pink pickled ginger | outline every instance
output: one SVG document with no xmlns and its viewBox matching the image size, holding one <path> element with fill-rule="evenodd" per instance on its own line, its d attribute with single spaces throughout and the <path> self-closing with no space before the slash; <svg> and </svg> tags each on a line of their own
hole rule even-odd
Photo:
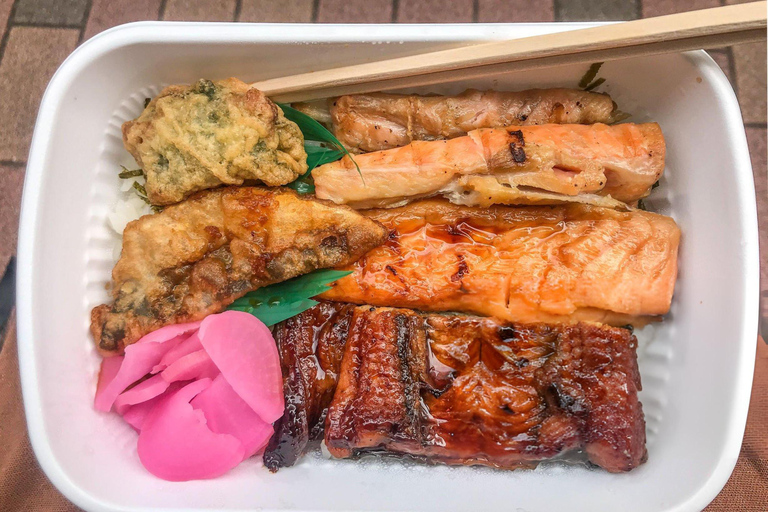
<svg viewBox="0 0 768 512">
<path fill-rule="evenodd" d="M 273 433 L 272 424 L 264 422 L 232 388 L 222 375 L 219 375 L 210 386 L 195 397 L 191 403 L 193 408 L 201 410 L 207 419 L 209 428 L 214 432 L 231 434 L 240 440 L 244 448 L 244 459 L 249 458 L 260 450 L 265 447 Z"/>
<path fill-rule="evenodd" d="M 235 437 L 229 434 L 216 434 L 207 427 L 205 417 L 201 411 L 195 411 L 189 403 L 191 399 L 212 384 L 210 379 L 203 379 L 194 382 L 161 400 L 149 413 L 143 422 L 138 441 L 138 455 L 144 467 L 154 475 L 169 481 L 181 481 L 214 478 L 224 474 L 233 468 L 243 460 L 244 449 L 242 443 Z"/>
<path fill-rule="evenodd" d="M 251 314 L 229 311 L 207 317 L 201 322 L 167 326 L 151 333 L 126 348 L 125 355 L 103 359 L 94 406 L 97 410 L 108 411 L 114 408 L 139 434 L 138 451 L 141 462 L 154 476 L 173 481 L 213 478 L 222 475 L 247 458 L 263 450 L 273 433 L 272 423 L 283 414 L 284 405 L 279 354 L 269 329 Z"/>
<path fill-rule="evenodd" d="M 228 311 L 215 315 L 210 315 L 202 321 L 198 335 L 203 346 L 224 377 L 234 390 L 265 422 L 272 423 L 283 415 L 284 405 L 280 360 L 275 341 L 266 325 L 248 313 L 236 311 Z"/>
</svg>

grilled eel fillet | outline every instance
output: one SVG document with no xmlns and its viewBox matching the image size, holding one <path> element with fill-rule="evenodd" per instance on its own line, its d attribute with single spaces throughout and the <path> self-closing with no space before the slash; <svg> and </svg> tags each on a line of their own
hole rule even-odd
<svg viewBox="0 0 768 512">
<path fill-rule="evenodd" d="M 331 100 L 329 109 L 335 135 L 346 147 L 355 152 L 377 151 L 406 145 L 416 140 L 448 139 L 464 135 L 471 130 L 519 125 L 612 123 L 615 119 L 616 105 L 608 95 L 568 89 L 536 89 L 516 92 L 507 92 L 468 90 L 456 96 L 428 96 L 376 93 L 344 96 Z"/>
<path fill-rule="evenodd" d="M 629 471 L 646 459 L 644 417 L 637 393 L 641 387 L 636 357 L 636 340 L 628 330 L 586 323 L 568 325 L 512 324 L 488 318 L 423 314 L 404 309 L 322 304 L 279 326 L 276 333 L 283 360 L 287 409 L 263 458 L 272 471 L 299 458 L 308 438 L 319 435 L 324 421 L 326 447 L 335 457 L 348 457 L 367 452 L 392 452 L 449 464 L 486 465 L 502 468 L 528 466 L 572 450 L 583 449 L 590 461 L 612 472 Z M 340 349 L 347 342 L 342 359 Z"/>
<path fill-rule="evenodd" d="M 425 200 L 397 209 L 372 210 L 363 213 L 385 225 L 390 231 L 389 240 L 349 267 L 354 273 L 336 282 L 322 297 L 337 301 L 438 311 L 461 311 L 517 322 L 548 322 L 596 321 L 613 325 L 642 324 L 668 311 L 675 286 L 680 231 L 672 218 L 639 210 L 624 212 L 578 204 L 550 207 L 492 207 L 487 209 L 458 206 L 440 200 Z"/>
<path fill-rule="evenodd" d="M 113 270 L 112 304 L 98 306 L 91 312 L 91 331 L 100 351 L 106 355 L 118 353 L 144 335 L 165 325 L 199 320 L 209 314 L 218 312 L 249 291 L 318 269 L 349 264 L 384 241 L 387 232 L 380 224 L 349 209 L 301 196 L 288 189 L 269 190 L 256 187 L 231 187 L 202 192 L 157 214 L 145 216 L 128 224 L 124 232 L 121 257 Z"/>
<path fill-rule="evenodd" d="M 280 355 L 286 408 L 284 414 L 274 425 L 275 432 L 264 453 L 264 465 L 272 471 L 287 466 L 292 466 L 304 452 L 308 441 L 322 438 L 326 412 L 335 390 L 351 319 L 356 305 L 322 302 L 308 310 L 276 325 L 273 333 Z"/>
</svg>

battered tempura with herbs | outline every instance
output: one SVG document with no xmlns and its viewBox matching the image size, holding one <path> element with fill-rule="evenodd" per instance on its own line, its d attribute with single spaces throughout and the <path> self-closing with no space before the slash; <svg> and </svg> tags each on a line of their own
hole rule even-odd
<svg viewBox="0 0 768 512">
<path fill-rule="evenodd" d="M 124 123 L 122 129 L 125 146 L 143 170 L 146 177 L 146 190 L 149 201 L 154 205 L 165 205 L 178 202 L 195 192 L 223 185 L 242 185 L 245 181 L 273 186 L 286 185 L 307 171 L 303 134 L 296 124 L 286 119 L 281 109 L 261 92 L 234 78 L 214 82 L 202 79 L 192 86 L 176 85 L 167 87 L 149 103 L 137 119 Z"/>
</svg>

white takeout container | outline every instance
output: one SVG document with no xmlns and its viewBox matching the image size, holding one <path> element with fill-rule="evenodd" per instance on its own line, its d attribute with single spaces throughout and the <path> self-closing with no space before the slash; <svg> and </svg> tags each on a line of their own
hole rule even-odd
<svg viewBox="0 0 768 512">
<path fill-rule="evenodd" d="M 116 238 L 105 222 L 117 196 L 119 164 L 132 164 L 120 141 L 120 123 L 140 113 L 144 100 L 165 85 L 236 76 L 248 82 L 277 76 L 458 45 L 463 41 L 520 37 L 587 26 L 583 24 L 461 25 L 287 25 L 163 23 L 149 22 L 122 26 L 97 36 L 79 47 L 58 70 L 44 95 L 32 143 L 24 189 L 18 255 L 18 342 L 24 400 L 32 446 L 47 476 L 71 501 L 88 510 L 158 511 L 163 510 L 441 511 L 665 511 L 700 510 L 722 489 L 736 462 L 745 426 L 755 354 L 759 270 L 755 197 L 749 155 L 736 96 L 718 66 L 702 51 L 605 63 L 599 75 L 608 79 L 603 87 L 636 122 L 659 121 L 667 140 L 667 172 L 647 203 L 653 210 L 673 216 L 683 231 L 680 272 L 671 312 L 639 354 L 648 434 L 648 463 L 625 475 L 549 462 L 536 470 L 500 471 L 481 468 L 430 466 L 394 461 L 331 461 L 311 453 L 296 466 L 271 474 L 253 458 L 220 479 L 170 484 L 145 472 L 135 452 L 136 434 L 119 417 L 97 412 L 91 407 L 99 360 L 88 332 L 90 308 L 106 300 Z M 506 74 L 469 82 L 429 87 L 428 92 L 457 92 L 469 87 L 507 89 L 560 86 L 575 87 L 587 66 L 575 65 Z"/>
</svg>

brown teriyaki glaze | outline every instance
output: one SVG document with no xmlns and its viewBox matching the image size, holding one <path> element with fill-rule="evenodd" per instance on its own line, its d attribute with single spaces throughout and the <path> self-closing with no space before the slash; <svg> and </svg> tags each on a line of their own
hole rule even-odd
<svg viewBox="0 0 768 512">
<path fill-rule="evenodd" d="M 644 419 L 637 393 L 641 387 L 636 357 L 636 340 L 628 330 L 587 323 L 560 325 L 507 323 L 488 318 L 459 315 L 420 314 L 411 310 L 324 303 L 280 325 L 275 332 L 282 358 L 287 408 L 264 458 L 271 470 L 294 463 L 312 436 L 319 433 L 325 415 L 325 444 L 335 457 L 354 457 L 366 452 L 399 454 L 447 464 L 484 465 L 502 468 L 529 466 L 570 451 L 583 450 L 591 462 L 613 472 L 628 471 L 646 460 Z M 343 360 L 337 359 L 344 344 Z M 333 354 L 322 360 L 320 353 Z"/>
</svg>

